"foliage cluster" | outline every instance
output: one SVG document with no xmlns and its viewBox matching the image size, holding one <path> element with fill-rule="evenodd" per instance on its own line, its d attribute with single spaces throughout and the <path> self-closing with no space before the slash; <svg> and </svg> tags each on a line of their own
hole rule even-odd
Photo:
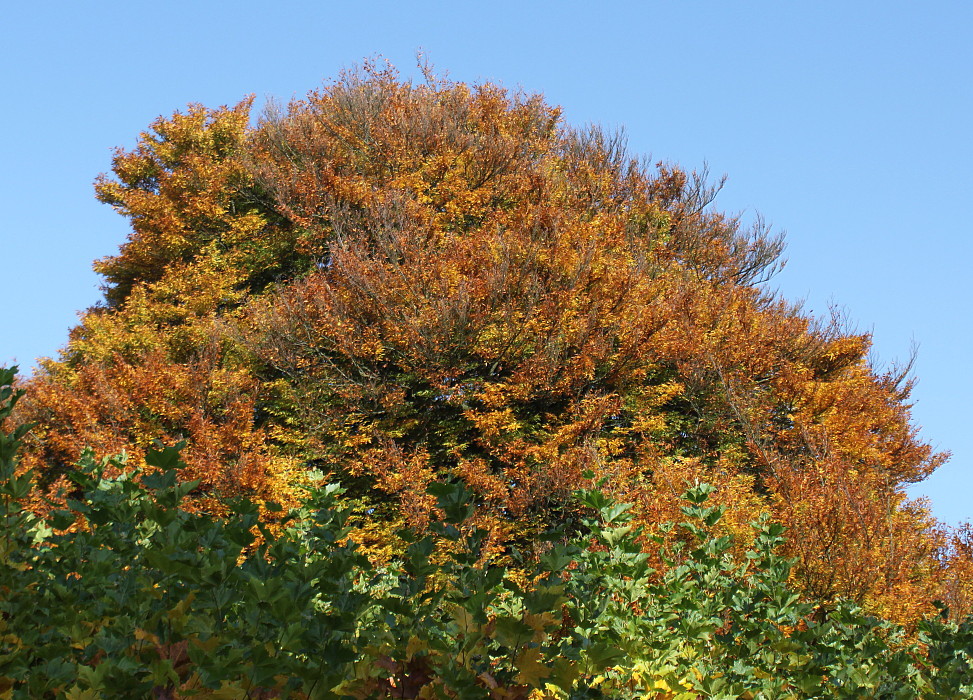
<svg viewBox="0 0 973 700">
<path fill-rule="evenodd" d="M 96 182 L 97 196 L 131 220 L 132 232 L 118 254 L 95 263 L 106 282 L 105 303 L 86 312 L 63 353 L 29 380 L 20 419 L 35 422 L 23 459 L 49 493 L 72 488 L 73 466 L 85 446 L 101 454 L 127 453 L 133 466 L 146 466 L 153 440 L 188 441 L 180 478 L 197 482 L 186 508 L 226 516 L 226 500 L 242 496 L 297 507 L 306 472 L 318 468 L 346 487 L 354 538 L 375 562 L 391 559 L 404 544 L 397 531 L 422 528 L 435 514 L 430 483 L 459 480 L 475 495 L 474 523 L 488 532 L 487 552 L 525 549 L 554 522 L 579 515 L 572 493 L 588 469 L 651 531 L 679 517 L 684 480 L 713 483 L 725 512 L 719 532 L 735 534 L 740 557 L 752 535 L 748 523 L 768 511 L 792 533 L 784 548 L 795 559 L 794 584 L 816 601 L 850 598 L 890 620 L 915 621 L 931 613 L 937 597 L 963 613 L 973 598 L 969 538 L 951 537 L 904 490 L 941 464 L 910 422 L 906 372 L 871 367 L 868 337 L 803 314 L 762 286 L 778 265 L 783 242 L 758 222 L 752 228 L 710 206 L 718 188 L 703 175 L 629 157 L 622 138 L 597 128 L 573 129 L 539 96 L 516 94 L 489 83 L 471 86 L 428 76 L 424 85 L 402 80 L 394 72 L 370 65 L 252 121 L 250 100 L 213 110 L 196 105 L 154 122 L 132 150 L 115 153 L 112 173 Z M 40 490 L 27 498 L 39 514 L 48 508 Z M 652 568 L 668 566 L 653 553 Z M 106 477 L 122 473 L 110 462 Z"/>
<path fill-rule="evenodd" d="M 670 568 L 655 580 L 629 505 L 617 502 L 598 487 L 575 491 L 584 516 L 577 526 L 550 529 L 530 576 L 517 575 L 486 552 L 488 532 L 473 522 L 472 494 L 460 482 L 433 482 L 426 489 L 437 505 L 426 532 L 402 532 L 409 546 L 382 566 L 373 565 L 349 537 L 349 513 L 335 484 L 311 486 L 304 506 L 290 513 L 276 533 L 264 526 L 252 501 L 237 499 L 224 519 L 186 511 L 183 499 L 197 484 L 178 480 L 180 446 L 148 451 L 144 473 L 128 468 L 123 457 L 98 460 L 87 450 L 72 475 L 76 489 L 44 520 L 19 505 L 32 487 L 33 472 L 18 473 L 15 454 L 28 425 L 0 434 L 0 698 L 380 698 L 700 698 L 867 697 L 952 699 L 973 694 L 973 619 L 959 624 L 936 618 L 919 624 L 917 641 L 908 641 L 899 627 L 866 615 L 850 602 L 815 610 L 787 586 L 791 563 L 777 554 L 783 527 L 763 521 L 754 524 L 755 537 L 742 562 L 729 557 L 730 537 L 713 534 L 725 510 L 708 502 L 714 487 L 698 485 L 686 491 L 678 546 L 652 538 Z M 0 371 L 0 420 L 7 418 L 18 395 L 11 390 L 12 371 Z"/>
</svg>

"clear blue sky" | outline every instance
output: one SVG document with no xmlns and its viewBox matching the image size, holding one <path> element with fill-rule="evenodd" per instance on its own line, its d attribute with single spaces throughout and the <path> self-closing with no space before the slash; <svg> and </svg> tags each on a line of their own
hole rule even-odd
<svg viewBox="0 0 973 700">
<path fill-rule="evenodd" d="M 236 102 L 248 93 L 282 99 L 298 96 L 366 57 L 382 54 L 406 73 L 414 73 L 416 49 L 423 48 L 436 67 L 463 81 L 490 79 L 538 93 L 563 106 L 567 121 L 626 127 L 633 151 L 730 176 L 717 205 L 724 210 L 760 213 L 788 234 L 788 267 L 773 282 L 787 299 L 806 299 L 806 309 L 823 314 L 832 303 L 844 307 L 859 329 L 873 332 L 877 358 L 884 362 L 908 357 L 912 341 L 919 346 L 914 416 L 926 440 L 954 454 L 952 461 L 912 492 L 930 496 L 936 515 L 950 523 L 973 518 L 971 330 L 971 193 L 973 189 L 973 2 L 670 0 L 663 2 L 384 2 L 268 1 L 53 2 L 9 5 L 0 24 L 3 94 L 0 116 L 0 291 L 4 304 L 0 335 L 0 364 L 17 359 L 26 370 L 37 356 L 57 354 L 80 311 L 101 296 L 90 261 L 114 252 L 128 232 L 124 220 L 92 198 L 91 180 L 109 167 L 112 146 L 129 147 L 154 118 L 196 101 L 211 106 Z"/>
</svg>

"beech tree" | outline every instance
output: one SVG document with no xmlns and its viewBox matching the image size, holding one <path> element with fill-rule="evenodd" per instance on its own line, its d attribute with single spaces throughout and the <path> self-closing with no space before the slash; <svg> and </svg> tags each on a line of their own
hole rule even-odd
<svg viewBox="0 0 973 700">
<path fill-rule="evenodd" d="M 185 478 L 198 479 L 195 507 L 217 511 L 235 493 L 292 504 L 307 469 L 319 469 L 345 484 L 356 511 L 354 538 L 378 561 L 399 546 L 395 532 L 403 525 L 423 527 L 435 503 L 427 487 L 437 479 L 463 482 L 479 505 L 473 520 L 490 533 L 489 553 L 499 556 L 511 545 L 532 546 L 533 536 L 574 508 L 570 494 L 592 473 L 648 527 L 677 518 L 686 482 L 704 480 L 718 487 L 713 500 L 728 509 L 720 526 L 747 546 L 751 521 L 767 511 L 786 526 L 797 585 L 820 602 L 846 596 L 889 618 L 909 622 L 933 611 L 932 600 L 947 597 L 968 610 L 970 596 L 954 578 L 970 555 L 936 523 L 923 503 L 907 500 L 904 486 L 924 479 L 946 458 L 925 444 L 910 421 L 907 377 L 869 364 L 869 337 L 809 316 L 764 286 L 779 264 L 784 242 L 759 222 L 751 227 L 712 208 L 720 183 L 671 165 L 631 157 L 622 138 L 598 128 L 574 129 L 540 96 L 515 93 L 494 84 L 466 85 L 429 76 L 421 85 L 402 79 L 392 70 L 367 66 L 251 121 L 252 100 L 212 110 L 195 105 L 153 123 L 132 151 L 117 151 L 112 173 L 96 182 L 97 196 L 130 219 L 133 229 L 118 254 L 95 263 L 106 282 L 104 304 L 87 311 L 62 354 L 27 382 L 21 417 L 38 422 L 23 462 L 55 487 L 88 444 L 106 455 L 126 449 L 137 467 L 153 439 L 187 439 Z"/>
</svg>

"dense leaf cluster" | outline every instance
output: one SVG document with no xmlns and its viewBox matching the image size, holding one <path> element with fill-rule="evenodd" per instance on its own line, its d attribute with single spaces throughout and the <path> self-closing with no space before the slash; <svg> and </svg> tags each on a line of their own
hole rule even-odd
<svg viewBox="0 0 973 700">
<path fill-rule="evenodd" d="M 95 263 L 106 282 L 104 303 L 85 312 L 62 354 L 28 380 L 20 420 L 37 423 L 22 452 L 25 466 L 36 469 L 41 489 L 27 497 L 38 513 L 46 508 L 43 495 L 74 488 L 70 477 L 81 450 L 128 455 L 131 467 L 147 467 L 153 440 L 187 441 L 180 478 L 199 483 L 186 500 L 187 510 L 227 516 L 226 500 L 243 496 L 298 507 L 307 472 L 318 468 L 347 489 L 352 537 L 375 562 L 391 558 L 406 544 L 396 532 L 423 527 L 434 516 L 430 483 L 459 480 L 473 493 L 475 524 L 488 532 L 486 550 L 527 549 L 550 525 L 579 513 L 573 493 L 586 470 L 592 470 L 650 531 L 679 517 L 684 481 L 713 483 L 725 512 L 718 534 L 735 534 L 737 556 L 753 536 L 748 524 L 767 511 L 792 534 L 783 548 L 795 561 L 794 586 L 818 601 L 849 597 L 884 618 L 909 624 L 931 613 L 938 598 L 962 614 L 973 602 L 973 556 L 968 533 L 951 537 L 905 489 L 942 463 L 910 423 L 907 372 L 869 365 L 869 338 L 835 322 L 811 318 L 761 285 L 778 267 L 783 241 L 759 222 L 752 227 L 711 207 L 718 188 L 703 175 L 631 157 L 621 137 L 597 128 L 574 129 L 542 97 L 511 92 L 495 84 L 465 85 L 428 75 L 422 84 L 372 64 L 253 120 L 250 100 L 213 110 L 197 105 L 156 120 L 131 150 L 117 150 L 110 174 L 97 179 L 97 196 L 131 221 L 131 234 L 116 254 Z M 113 478 L 124 470 L 110 462 L 105 473 Z M 652 552 L 653 568 L 667 566 Z"/>
<path fill-rule="evenodd" d="M 575 491 L 583 519 L 546 532 L 538 557 L 517 557 L 514 569 L 491 557 L 484 547 L 489 533 L 472 523 L 471 493 L 459 482 L 431 482 L 427 491 L 436 502 L 435 515 L 426 532 L 401 532 L 409 546 L 382 566 L 373 565 L 349 538 L 348 516 L 338 485 L 313 485 L 304 503 L 272 529 L 262 522 L 256 505 L 241 498 L 223 519 L 185 511 L 184 498 L 197 484 L 177 480 L 180 446 L 148 451 L 145 469 L 129 469 L 123 457 L 98 460 L 87 450 L 72 475 L 75 490 L 44 519 L 19 506 L 32 487 L 33 472 L 18 473 L 16 454 L 27 425 L 0 434 L 0 697 L 11 698 L 495 698 L 919 698 L 959 698 L 973 694 L 973 622 L 923 621 L 913 637 L 846 602 L 815 610 L 787 585 L 792 562 L 777 554 L 783 527 L 765 521 L 754 523 L 755 539 L 742 560 L 730 556 L 731 538 L 714 534 L 724 509 L 710 504 L 713 487 L 698 484 L 685 493 L 676 546 L 657 536 L 646 545 L 627 504 L 619 503 L 597 485 Z M 0 372 L 0 420 L 7 419 L 18 396 L 11 387 L 13 371 Z M 669 565 L 662 577 L 653 577 L 646 549 L 656 548 Z"/>
</svg>

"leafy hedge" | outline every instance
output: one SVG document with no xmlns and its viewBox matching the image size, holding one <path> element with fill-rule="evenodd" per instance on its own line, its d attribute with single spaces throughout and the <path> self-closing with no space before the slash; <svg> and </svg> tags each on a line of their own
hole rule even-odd
<svg viewBox="0 0 973 700">
<path fill-rule="evenodd" d="M 812 607 L 787 587 L 790 563 L 776 554 L 783 528 L 765 521 L 754 524 L 757 539 L 742 562 L 729 558 L 730 539 L 711 534 L 723 511 L 706 503 L 712 488 L 702 484 L 687 490 L 680 544 L 661 553 L 669 566 L 662 575 L 650 569 L 644 543 L 653 539 L 633 526 L 628 507 L 596 488 L 576 492 L 590 517 L 548 533 L 535 561 L 522 556 L 515 569 L 483 558 L 486 533 L 469 525 L 471 495 L 459 484 L 433 483 L 441 517 L 426 533 L 402 533 L 411 544 L 390 565 L 373 566 L 346 536 L 348 513 L 337 484 L 310 488 L 305 506 L 287 515 L 279 532 L 262 523 L 255 503 L 234 502 L 231 516 L 220 520 L 185 511 L 179 504 L 195 484 L 178 482 L 179 445 L 153 451 L 146 461 L 153 470 L 107 479 L 104 468 L 125 458 L 98 459 L 86 451 L 72 475 L 78 489 L 45 520 L 19 505 L 33 487 L 33 474 L 16 474 L 16 451 L 28 425 L 0 435 L 0 698 L 609 698 L 952 698 L 973 697 L 973 619 L 957 624 L 939 618 L 923 622 L 913 636 L 846 603 L 827 609 Z M 7 419 L 19 394 L 11 386 L 14 370 L 0 370 L 0 421 Z"/>
</svg>

